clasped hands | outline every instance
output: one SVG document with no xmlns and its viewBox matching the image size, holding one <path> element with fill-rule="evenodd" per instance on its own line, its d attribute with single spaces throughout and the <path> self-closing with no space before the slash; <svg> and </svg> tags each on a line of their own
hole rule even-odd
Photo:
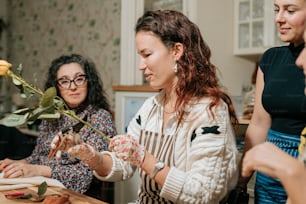
<svg viewBox="0 0 306 204">
<path fill-rule="evenodd" d="M 111 139 L 109 145 L 109 150 L 115 153 L 117 157 L 125 161 L 132 163 L 133 165 L 140 166 L 143 162 L 145 155 L 145 148 L 141 145 L 129 135 L 118 135 Z"/>
<path fill-rule="evenodd" d="M 130 162 L 134 165 L 139 166 L 141 165 L 144 159 L 145 153 L 145 148 L 129 135 L 118 135 L 109 140 L 109 150 L 115 153 L 116 156 L 124 161 Z M 59 159 L 61 152 L 66 152 L 70 155 L 76 157 L 81 160 L 88 164 L 89 162 L 95 154 L 96 150 L 91 145 L 84 143 L 78 143 L 74 140 L 68 138 L 74 138 L 72 131 L 65 134 L 71 134 L 63 139 L 61 132 L 55 136 L 51 144 L 51 149 L 50 154 L 56 154 L 56 157 Z"/>
</svg>

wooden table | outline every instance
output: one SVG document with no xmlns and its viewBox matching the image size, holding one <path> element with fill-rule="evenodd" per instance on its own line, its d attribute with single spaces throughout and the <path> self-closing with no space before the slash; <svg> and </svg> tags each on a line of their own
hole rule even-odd
<svg viewBox="0 0 306 204">
<path fill-rule="evenodd" d="M 78 193 L 74 192 L 74 191 L 57 187 L 51 187 L 49 186 L 45 195 L 60 194 L 68 194 L 71 204 L 106 204 L 106 202 L 101 201 L 91 197 Z M 27 187 L 29 188 L 4 191 L 0 191 L 0 204 L 11 204 L 15 203 L 27 204 L 31 203 L 34 204 L 38 204 L 42 202 L 37 202 L 31 201 L 27 199 L 7 199 L 4 195 L 8 193 L 19 192 L 31 193 L 29 192 L 36 193 L 37 191 L 37 187 Z"/>
</svg>

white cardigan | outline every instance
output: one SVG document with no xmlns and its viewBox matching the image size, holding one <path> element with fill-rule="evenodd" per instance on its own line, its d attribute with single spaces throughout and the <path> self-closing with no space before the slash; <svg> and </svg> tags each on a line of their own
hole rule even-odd
<svg viewBox="0 0 306 204">
<path fill-rule="evenodd" d="M 190 113 L 184 118 L 184 122 L 177 134 L 175 145 L 174 156 L 175 166 L 171 167 L 161 191 L 160 196 L 177 203 L 203 203 L 216 204 L 235 186 L 238 176 L 238 166 L 239 160 L 234 133 L 232 128 L 226 103 L 222 102 L 216 107 L 213 108 L 214 118 L 210 114 L 208 108 L 210 99 L 204 98 L 194 104 L 190 103 L 186 110 Z M 162 119 L 161 114 L 163 110 L 161 103 L 164 95 L 163 91 L 156 96 L 147 99 L 130 123 L 128 129 L 128 133 L 138 139 L 140 131 L 145 125 L 145 130 L 158 132 L 161 131 Z M 99 179 L 107 181 L 118 181 L 127 179 L 131 177 L 135 171 L 135 167 L 115 157 L 113 153 L 104 152 L 111 155 L 113 160 L 113 165 L 111 173 L 105 177 L 101 177 L 95 173 Z M 168 121 L 165 128 L 165 134 L 170 134 L 174 133 L 177 122 L 176 117 L 172 116 Z M 140 114 L 142 121 L 140 126 L 136 121 Z M 149 115 L 154 105 L 157 105 L 157 110 Z M 214 133 L 210 129 L 215 126 L 219 133 Z"/>
</svg>

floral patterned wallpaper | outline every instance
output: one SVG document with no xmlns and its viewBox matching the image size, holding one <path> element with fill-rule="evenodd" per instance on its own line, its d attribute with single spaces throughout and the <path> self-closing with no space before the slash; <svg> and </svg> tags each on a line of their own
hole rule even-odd
<svg viewBox="0 0 306 204">
<path fill-rule="evenodd" d="M 121 0 L 7 0 L 9 28 L 8 45 L 8 60 L 15 66 L 22 64 L 24 71 L 24 77 L 31 81 L 33 79 L 38 79 L 35 83 L 42 87 L 49 64 L 55 58 L 63 54 L 78 53 L 91 58 L 96 64 L 102 78 L 106 92 L 113 109 L 114 109 L 114 95 L 112 88 L 112 84 L 119 84 L 120 70 L 120 24 Z"/>
</svg>

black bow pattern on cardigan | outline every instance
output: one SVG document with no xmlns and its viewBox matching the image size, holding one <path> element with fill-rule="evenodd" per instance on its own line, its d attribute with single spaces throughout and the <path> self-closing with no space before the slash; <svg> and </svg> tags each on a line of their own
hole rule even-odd
<svg viewBox="0 0 306 204">
<path fill-rule="evenodd" d="M 141 116 L 139 114 L 138 117 L 136 119 L 137 124 L 141 125 Z"/>
<path fill-rule="evenodd" d="M 220 134 L 220 131 L 218 130 L 219 126 L 211 126 L 209 127 L 201 127 L 202 131 L 201 133 L 202 135 L 211 133 L 214 134 Z M 191 142 L 195 139 L 197 135 L 196 133 L 196 129 L 195 129 L 192 134 L 191 138 Z"/>
</svg>

